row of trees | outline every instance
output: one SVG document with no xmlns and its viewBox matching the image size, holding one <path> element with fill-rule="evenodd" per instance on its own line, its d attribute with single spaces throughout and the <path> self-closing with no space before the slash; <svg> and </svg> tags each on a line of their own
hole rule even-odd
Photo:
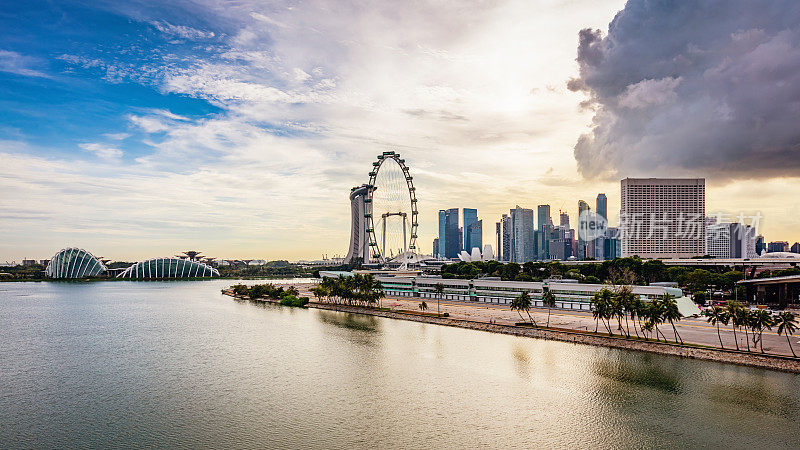
<svg viewBox="0 0 800 450">
<path fill-rule="evenodd" d="M 709 323 L 716 326 L 721 347 L 725 348 L 720 333 L 720 324 L 726 325 L 731 324 L 734 335 L 734 339 L 737 350 L 740 350 L 737 334 L 737 330 L 743 330 L 745 334 L 745 341 L 747 345 L 747 351 L 751 351 L 750 343 L 751 339 L 754 346 L 759 346 L 763 354 L 763 332 L 777 326 L 777 335 L 785 335 L 792 354 L 797 357 L 792 346 L 790 336 L 797 330 L 796 317 L 791 311 L 783 311 L 777 314 L 772 314 L 764 309 L 749 309 L 737 301 L 729 301 L 725 307 L 719 306 L 714 306 L 703 312 Z"/>
<path fill-rule="evenodd" d="M 249 287 L 242 284 L 230 287 L 234 294 L 250 298 L 251 300 L 255 300 L 263 298 L 268 298 L 276 300 L 280 300 L 280 304 L 286 306 L 291 306 L 304 307 L 309 301 L 308 297 L 300 297 L 297 288 L 293 286 L 285 289 L 280 286 L 276 286 L 272 284 L 264 284 L 254 285 Z"/>
<path fill-rule="evenodd" d="M 318 299 L 323 299 L 331 303 L 366 306 L 371 306 L 377 303 L 384 295 L 380 282 L 375 279 L 371 274 L 355 274 L 349 277 L 341 276 L 337 278 L 323 278 L 320 284 L 311 289 L 311 293 Z"/>
<path fill-rule="evenodd" d="M 299 296 L 299 292 L 296 287 L 292 286 L 285 288 L 270 283 L 266 284 L 259 284 L 248 287 L 248 285 L 240 284 L 230 287 L 234 294 L 241 296 L 245 296 L 251 299 L 268 298 L 279 300 L 280 299 L 287 295 Z"/>
<path fill-rule="evenodd" d="M 631 337 L 631 328 L 637 337 L 642 338 L 669 341 L 658 326 L 668 323 L 672 328 L 676 343 L 684 343 L 674 324 L 682 319 L 675 297 L 669 294 L 645 302 L 626 285 L 613 290 L 603 289 L 595 293 L 591 301 L 592 316 L 596 321 L 596 333 L 601 322 L 610 336 L 614 334 L 612 321 L 617 321 L 617 330 L 627 337 Z M 763 352 L 763 331 L 775 328 L 778 334 L 785 336 L 792 354 L 796 357 L 790 338 L 798 329 L 795 315 L 789 311 L 772 314 L 764 309 L 749 309 L 739 302 L 731 301 L 725 307 L 714 306 L 703 313 L 711 324 L 716 326 L 721 348 L 725 348 L 721 339 L 720 324 L 732 324 L 736 349 L 740 350 L 736 330 L 744 331 L 747 351 L 751 351 L 750 341 Z M 528 292 L 523 292 L 513 300 L 510 309 L 516 311 L 524 322 L 523 311 L 534 326 L 538 326 L 530 311 L 533 301 Z M 555 304 L 555 296 L 548 290 L 543 293 L 543 304 L 548 307 L 547 325 L 549 328 L 550 310 Z"/>
<path fill-rule="evenodd" d="M 474 262 L 461 262 L 444 265 L 441 270 L 444 278 L 473 278 L 483 276 L 496 276 L 504 280 L 523 281 L 537 281 L 554 276 L 579 280 L 584 282 L 595 283 L 608 282 L 624 273 L 631 278 L 631 284 L 644 284 L 668 281 L 687 286 L 694 290 L 702 291 L 714 286 L 728 290 L 744 277 L 743 272 L 726 268 L 715 268 L 711 271 L 706 269 L 681 266 L 667 267 L 662 261 L 656 260 L 643 261 L 637 257 L 627 257 L 593 263 L 588 263 L 577 266 L 569 266 L 557 261 L 546 262 L 504 263 L 498 261 Z M 780 275 L 787 274 L 800 273 L 800 269 L 793 268 L 780 271 Z"/>
<path fill-rule="evenodd" d="M 666 343 L 667 338 L 658 326 L 668 322 L 672 327 L 676 342 L 684 344 L 674 324 L 682 318 L 675 297 L 669 294 L 645 302 L 626 285 L 614 290 L 603 289 L 595 293 L 591 301 L 592 314 L 596 321 L 596 333 L 601 321 L 611 337 L 613 333 L 611 320 L 616 320 L 618 330 L 627 337 L 631 337 L 631 323 L 636 336 L 648 339 L 654 337 L 660 341 L 662 337 Z M 625 327 L 621 326 L 624 319 Z"/>
</svg>

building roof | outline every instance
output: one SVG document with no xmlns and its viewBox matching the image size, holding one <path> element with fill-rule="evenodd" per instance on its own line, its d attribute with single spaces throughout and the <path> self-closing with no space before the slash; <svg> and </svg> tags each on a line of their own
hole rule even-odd
<svg viewBox="0 0 800 450">
<path fill-rule="evenodd" d="M 758 279 L 758 278 L 746 280 L 741 280 L 737 282 L 740 284 L 777 284 L 789 282 L 800 282 L 800 275 L 789 275 L 791 276 L 775 277 L 764 278 Z"/>
</svg>

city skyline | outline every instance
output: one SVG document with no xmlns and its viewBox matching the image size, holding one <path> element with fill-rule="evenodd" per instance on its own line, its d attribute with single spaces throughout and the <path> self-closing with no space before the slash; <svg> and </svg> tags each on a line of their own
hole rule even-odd
<svg viewBox="0 0 800 450">
<path fill-rule="evenodd" d="M 772 118 L 795 93 L 778 89 L 749 111 L 743 94 L 761 86 L 758 69 L 744 64 L 781 53 L 782 68 L 796 60 L 791 44 L 793 32 L 782 24 L 796 16 L 788 1 L 766 8 L 711 2 L 694 12 L 625 2 L 501 2 L 495 5 L 465 5 L 452 11 L 435 4 L 401 7 L 385 2 L 359 8 L 350 3 L 270 4 L 242 2 L 228 9 L 204 2 L 188 7 L 120 2 L 92 5 L 68 1 L 57 4 L 30 2 L 8 6 L 1 17 L 0 78 L 2 89 L 0 140 L 0 211 L 5 229 L 0 239 L 0 260 L 43 259 L 66 247 L 86 248 L 110 258 L 133 261 L 195 245 L 223 258 L 313 259 L 347 253 L 351 211 L 349 189 L 367 182 L 370 160 L 381 151 L 398 150 L 406 157 L 419 192 L 420 250 L 428 254 L 440 206 L 464 205 L 481 210 L 483 243 L 494 243 L 494 223 L 512 207 L 564 209 L 576 222 L 578 198 L 593 204 L 597 192 L 607 193 L 609 221 L 617 222 L 620 178 L 688 176 L 707 178 L 706 212 L 763 214 L 761 231 L 768 241 L 800 242 L 796 219 L 800 207 L 792 200 L 800 185 L 788 140 L 798 137 L 776 118 L 755 151 L 736 146 L 753 143 L 753 113 Z M 670 27 L 670 43 L 640 66 L 660 69 L 619 77 L 631 56 L 607 49 L 607 36 L 628 40 L 631 49 L 651 41 L 648 31 L 631 31 L 630 24 L 643 10 Z M 722 112 L 704 121 L 704 129 L 735 131 L 725 119 L 750 134 L 704 136 L 669 113 L 675 109 Z M 715 35 L 730 36 L 720 43 L 692 27 L 710 9 L 731 12 L 715 23 Z M 725 106 L 690 101 L 712 91 L 697 73 L 697 66 L 713 76 Z M 667 139 L 663 134 L 640 135 L 664 118 L 687 129 Z M 659 57 L 666 61 L 695 61 L 662 74 Z M 636 138 L 635 155 L 621 152 L 619 143 Z M 730 82 L 737 73 L 749 84 L 743 87 Z M 769 85 L 795 86 L 791 79 L 782 78 Z"/>
</svg>

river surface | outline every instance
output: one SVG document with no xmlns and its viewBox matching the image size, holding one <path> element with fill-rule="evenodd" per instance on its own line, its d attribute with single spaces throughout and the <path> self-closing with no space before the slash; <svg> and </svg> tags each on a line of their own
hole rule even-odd
<svg viewBox="0 0 800 450">
<path fill-rule="evenodd" d="M 798 448 L 800 444 L 800 376 L 738 366 L 519 337 L 359 315 L 238 302 L 219 293 L 231 280 L 203 281 L 62 283 L 0 283 L 0 447 L 337 448 L 518 448 L 551 447 L 633 448 L 654 447 Z"/>
</svg>

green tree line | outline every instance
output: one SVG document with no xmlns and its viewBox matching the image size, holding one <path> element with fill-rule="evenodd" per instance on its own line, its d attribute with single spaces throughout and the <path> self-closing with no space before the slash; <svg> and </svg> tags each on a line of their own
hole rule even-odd
<svg viewBox="0 0 800 450">
<path fill-rule="evenodd" d="M 321 282 L 311 290 L 312 294 L 318 299 L 332 303 L 365 306 L 374 306 L 384 295 L 380 282 L 375 279 L 371 274 L 353 274 L 352 276 L 346 277 L 341 275 L 337 278 L 323 278 Z"/>
</svg>

